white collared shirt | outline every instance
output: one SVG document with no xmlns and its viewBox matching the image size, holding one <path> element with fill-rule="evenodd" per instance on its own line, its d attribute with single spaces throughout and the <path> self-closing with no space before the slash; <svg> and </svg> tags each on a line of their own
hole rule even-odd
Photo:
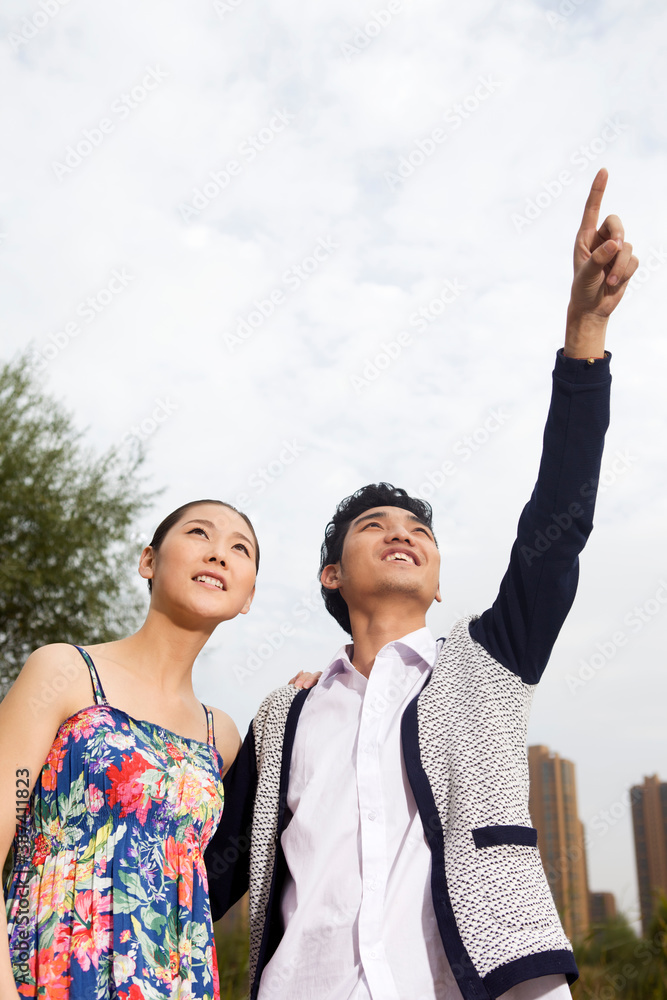
<svg viewBox="0 0 667 1000">
<path fill-rule="evenodd" d="M 351 646 L 340 649 L 306 699 L 297 728 L 291 762 L 287 803 L 289 822 L 280 839 L 289 870 L 280 902 L 285 934 L 262 975 L 258 1000 L 288 997 L 292 1000 L 461 1000 L 461 994 L 447 961 L 434 913 L 430 885 L 431 855 L 401 755 L 400 724 L 405 708 L 424 686 L 441 648 L 426 627 L 384 646 L 378 653 L 368 680 L 351 665 Z M 509 1000 L 566 1000 L 571 996 L 563 976 L 548 976 L 516 987 L 503 996 Z"/>
</svg>

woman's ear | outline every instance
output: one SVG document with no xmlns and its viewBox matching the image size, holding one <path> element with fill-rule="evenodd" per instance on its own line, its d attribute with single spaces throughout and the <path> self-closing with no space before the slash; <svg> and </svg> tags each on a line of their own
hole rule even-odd
<svg viewBox="0 0 667 1000">
<path fill-rule="evenodd" d="M 154 575 L 154 571 L 156 559 L 156 553 L 152 546 L 148 546 L 143 549 L 140 557 L 138 570 L 141 577 L 145 579 L 152 579 Z"/>
<path fill-rule="evenodd" d="M 253 588 L 245 603 L 241 609 L 239 613 L 242 614 L 247 614 L 250 609 L 255 593 L 255 585 Z"/>
</svg>

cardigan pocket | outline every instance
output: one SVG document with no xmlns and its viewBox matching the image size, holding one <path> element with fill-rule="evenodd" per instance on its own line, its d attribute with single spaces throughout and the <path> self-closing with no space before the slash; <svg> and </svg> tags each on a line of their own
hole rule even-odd
<svg viewBox="0 0 667 1000">
<path fill-rule="evenodd" d="M 496 825 L 477 828 L 472 830 L 472 835 L 477 849 L 503 845 L 513 845 L 537 847 L 537 830 L 533 827 L 517 825 Z"/>
</svg>

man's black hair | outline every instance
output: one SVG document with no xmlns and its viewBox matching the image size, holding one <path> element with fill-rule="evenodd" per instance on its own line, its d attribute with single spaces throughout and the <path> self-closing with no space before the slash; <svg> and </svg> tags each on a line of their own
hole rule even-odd
<svg viewBox="0 0 667 1000">
<path fill-rule="evenodd" d="M 327 526 L 321 550 L 319 574 L 326 565 L 338 563 L 341 559 L 345 537 L 351 523 L 366 511 L 375 507 L 392 506 L 407 510 L 415 516 L 432 531 L 432 509 L 429 503 L 421 499 L 410 497 L 404 489 L 395 487 L 388 483 L 383 482 L 365 486 L 339 503 L 332 519 Z M 328 611 L 348 634 L 352 634 L 348 607 L 339 590 L 328 589 L 322 585 L 321 590 L 325 605 Z"/>
</svg>

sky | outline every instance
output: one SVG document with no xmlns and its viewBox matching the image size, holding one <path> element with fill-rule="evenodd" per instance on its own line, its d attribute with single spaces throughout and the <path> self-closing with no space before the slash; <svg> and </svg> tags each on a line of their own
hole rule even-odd
<svg viewBox="0 0 667 1000">
<path fill-rule="evenodd" d="M 562 346 L 575 236 L 592 177 L 604 165 L 610 177 L 601 212 L 620 214 L 641 265 L 609 326 L 607 345 L 613 356 L 612 413 L 593 534 L 583 555 L 578 595 L 536 694 L 528 738 L 577 763 L 579 811 L 589 837 L 590 888 L 615 892 L 620 908 L 636 919 L 637 897 L 628 789 L 651 774 L 667 779 L 665 644 L 667 639 L 666 478 L 663 305 L 667 283 L 664 184 L 667 173 L 667 13 L 662 3 L 584 0 L 436 3 L 431 0 L 322 0 L 204 0 L 194 4 L 5 0 L 0 15 L 0 266 L 3 362 L 26 350 L 36 381 L 63 402 L 95 451 L 146 445 L 148 486 L 164 491 L 136 529 L 146 542 L 162 516 L 187 500 L 211 496 L 237 503 L 254 520 L 263 553 L 252 611 L 219 628 L 195 665 L 197 695 L 228 711 L 244 732 L 263 696 L 301 669 L 322 670 L 346 638 L 320 602 L 316 573 L 324 528 L 339 501 L 367 482 L 387 480 L 430 498 L 442 556 L 442 603 L 429 611 L 428 625 L 442 636 L 457 618 L 489 607 L 505 569 L 517 521 L 536 477 L 556 349 Z"/>
</svg>

